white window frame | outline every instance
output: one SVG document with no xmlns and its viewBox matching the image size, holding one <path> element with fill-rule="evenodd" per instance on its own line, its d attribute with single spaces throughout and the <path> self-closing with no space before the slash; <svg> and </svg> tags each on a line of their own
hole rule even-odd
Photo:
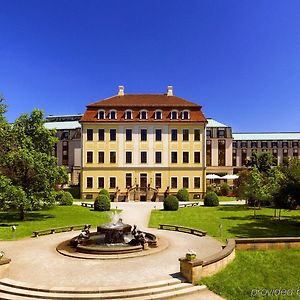
<svg viewBox="0 0 300 300">
<path fill-rule="evenodd" d="M 182 188 L 190 189 L 190 177 L 188 176 L 183 176 L 182 179 Z M 184 178 L 188 178 L 188 187 L 184 187 L 183 184 Z"/>
<path fill-rule="evenodd" d="M 155 115 L 154 113 L 155 119 L 155 120 L 162 120 L 163 115 L 163 111 L 161 110 L 155 110 Z M 161 118 L 159 119 L 157 117 L 157 112 L 160 112 L 161 114 Z"/>
<path fill-rule="evenodd" d="M 126 110 L 125 113 L 125 118 L 126 120 L 130 120 L 133 119 L 133 111 L 131 110 Z M 127 112 L 130 112 L 131 116 L 131 118 L 127 118 Z"/>
<path fill-rule="evenodd" d="M 190 111 L 188 110 L 183 110 L 181 114 L 182 114 L 181 119 L 182 117 L 182 120 L 190 120 Z M 184 113 L 187 112 L 188 114 L 188 118 L 186 119 L 184 117 Z"/>
<path fill-rule="evenodd" d="M 142 110 L 140 110 L 139 114 L 140 120 L 146 120 L 148 119 L 148 111 L 144 109 Z M 142 117 L 142 113 L 145 112 L 146 114 L 146 118 L 144 119 Z"/>
<path fill-rule="evenodd" d="M 89 189 L 93 189 L 94 187 L 94 177 L 92 176 L 87 176 L 86 179 L 86 188 Z M 88 178 L 92 178 L 92 187 L 87 187 Z"/>
<path fill-rule="evenodd" d="M 109 112 L 109 119 L 114 120 L 117 120 L 117 110 L 113 109 L 112 108 Z M 111 117 L 111 112 L 115 112 L 115 118 L 113 119 Z"/>
<path fill-rule="evenodd" d="M 178 110 L 173 109 L 171 112 L 171 116 L 170 114 L 171 120 L 178 120 Z M 176 118 L 173 118 L 173 112 L 177 113 L 176 114 Z"/>
<path fill-rule="evenodd" d="M 170 186 L 169 184 L 170 188 L 170 189 L 178 189 L 178 176 L 171 176 L 170 179 Z M 172 178 L 176 178 L 177 186 L 174 188 L 172 186 Z"/>
<path fill-rule="evenodd" d="M 86 150 L 86 164 L 94 164 L 94 150 Z M 87 162 L 88 152 L 91 152 L 92 154 L 92 162 Z"/>
<path fill-rule="evenodd" d="M 156 181 L 156 175 L 159 174 L 161 175 L 161 186 L 158 188 L 162 188 L 163 184 L 163 173 L 161 172 L 157 172 L 155 173 L 154 174 L 154 179 L 155 189 L 156 187 L 156 183 L 155 185 Z"/>
<path fill-rule="evenodd" d="M 194 176 L 193 179 L 193 189 L 201 189 L 201 176 Z M 200 178 L 200 187 L 195 187 L 195 178 Z"/>
<path fill-rule="evenodd" d="M 134 177 L 132 172 L 125 172 L 124 179 L 125 185 L 125 189 L 127 189 L 126 182 L 126 174 L 131 174 L 132 183 L 131 187 L 135 186 L 134 185 Z"/>
<path fill-rule="evenodd" d="M 98 110 L 97 116 L 99 120 L 104 120 L 106 118 L 105 111 L 104 109 L 99 109 L 101 110 Z M 104 113 L 104 118 L 102 119 L 99 118 L 99 113 L 102 112 Z"/>
<path fill-rule="evenodd" d="M 117 181 L 117 177 L 115 176 L 109 176 L 109 180 L 108 184 L 109 182 L 108 189 L 116 189 L 114 188 L 118 187 Z M 110 180 L 111 178 L 115 178 L 115 187 L 111 188 L 113 187 L 110 187 Z"/>
<path fill-rule="evenodd" d="M 99 178 L 103 178 L 104 182 L 103 188 L 105 188 L 105 176 L 98 176 L 97 179 L 97 188 L 99 189 L 103 189 L 99 187 Z"/>
</svg>

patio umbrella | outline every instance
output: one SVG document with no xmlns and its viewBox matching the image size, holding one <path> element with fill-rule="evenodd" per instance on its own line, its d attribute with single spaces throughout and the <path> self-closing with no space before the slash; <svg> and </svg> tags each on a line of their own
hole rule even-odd
<svg viewBox="0 0 300 300">
<path fill-rule="evenodd" d="M 223 178 L 215 174 L 208 174 L 207 176 L 206 174 L 206 179 L 210 179 L 211 180 L 215 179 L 219 179 Z"/>
<path fill-rule="evenodd" d="M 237 175 L 231 174 L 227 174 L 229 175 L 226 175 L 220 178 L 223 179 L 234 180 L 239 178 L 239 176 Z"/>
</svg>

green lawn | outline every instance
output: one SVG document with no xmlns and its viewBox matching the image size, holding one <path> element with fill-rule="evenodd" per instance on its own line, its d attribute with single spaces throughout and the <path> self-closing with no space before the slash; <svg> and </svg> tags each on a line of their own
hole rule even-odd
<svg viewBox="0 0 300 300">
<path fill-rule="evenodd" d="M 149 223 L 149 227 L 157 227 L 161 223 L 174 224 L 197 228 L 207 231 L 210 236 L 216 237 L 224 241 L 228 238 L 237 237 L 252 237 L 275 236 L 299 236 L 300 232 L 300 211 L 282 211 L 282 216 L 280 221 L 273 218 L 274 210 L 269 208 L 264 208 L 256 211 L 257 216 L 255 220 L 253 217 L 253 210 L 243 205 L 221 205 L 217 207 L 203 207 L 205 206 L 186 208 L 182 208 L 177 211 L 173 211 L 153 210 L 151 216 Z M 222 237 L 220 237 L 219 228 L 219 224 L 222 224 Z"/>
<path fill-rule="evenodd" d="M 237 251 L 235 260 L 222 271 L 213 276 L 202 279 L 200 283 L 207 285 L 209 289 L 230 300 L 251 299 L 300 299 L 299 277 L 300 263 L 300 250 L 286 249 L 284 250 L 252 251 Z M 272 293 L 272 288 L 275 293 L 280 292 L 273 289 L 280 289 L 284 293 L 283 289 L 289 290 L 289 296 L 263 296 L 268 292 Z M 299 293 L 297 298 L 297 287 Z"/>
<path fill-rule="evenodd" d="M 235 197 L 222 196 L 218 196 L 219 200 L 219 202 L 228 201 L 235 201 L 238 199 Z"/>
<path fill-rule="evenodd" d="M 17 227 L 15 234 L 15 239 L 18 239 L 31 236 L 33 231 L 56 227 L 81 224 L 90 224 L 94 226 L 108 222 L 110 220 L 108 212 L 98 212 L 94 211 L 89 208 L 84 208 L 80 206 L 74 205 L 72 206 L 57 206 L 52 209 L 30 212 L 27 214 L 25 222 L 18 220 L 18 216 L 16 213 L 8 212 L 0 212 L 0 240 L 7 240 L 12 239 L 12 235 L 11 226 L 15 224 Z"/>
</svg>

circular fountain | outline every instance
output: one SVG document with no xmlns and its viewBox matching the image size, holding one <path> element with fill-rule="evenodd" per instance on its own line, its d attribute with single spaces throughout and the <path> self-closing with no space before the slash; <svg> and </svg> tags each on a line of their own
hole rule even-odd
<svg viewBox="0 0 300 300">
<path fill-rule="evenodd" d="M 137 230 L 136 225 L 132 226 L 128 224 L 124 224 L 119 214 L 113 213 L 111 216 L 111 222 L 97 227 L 97 231 L 91 233 L 88 226 L 85 227 L 81 234 L 70 240 L 70 246 L 78 252 L 87 254 L 112 255 L 128 254 L 129 253 L 140 252 L 149 248 L 157 248 L 157 240 L 155 235 Z"/>
</svg>

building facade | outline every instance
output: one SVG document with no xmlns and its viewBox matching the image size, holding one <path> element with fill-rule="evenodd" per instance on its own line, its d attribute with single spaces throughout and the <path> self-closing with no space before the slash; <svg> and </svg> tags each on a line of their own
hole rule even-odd
<svg viewBox="0 0 300 300">
<path fill-rule="evenodd" d="M 70 185 L 78 185 L 80 180 L 81 162 L 81 126 L 79 121 L 82 116 L 81 114 L 77 115 L 70 115 L 50 116 L 46 117 L 44 126 L 49 129 L 56 129 L 58 141 L 55 145 L 53 150 L 53 154 L 58 160 L 58 165 L 66 167 L 68 172 L 69 182 Z"/>
<path fill-rule="evenodd" d="M 272 153 L 275 159 L 275 164 L 281 164 L 287 158 L 299 158 L 300 148 L 300 132 L 268 133 L 232 133 L 231 127 L 210 118 L 206 119 L 201 110 L 201 106 L 173 95 L 172 87 L 168 88 L 167 94 L 124 94 L 124 88 L 120 86 L 118 95 L 110 98 L 87 105 L 87 109 L 84 115 L 47 116 L 45 125 L 48 129 L 57 129 L 58 142 L 55 146 L 53 153 L 58 159 L 58 164 L 66 166 L 68 170 L 70 185 L 80 184 L 82 197 L 87 198 L 94 198 L 101 188 L 107 188 L 111 194 L 117 194 L 117 199 L 138 200 L 149 200 L 163 195 L 169 186 L 168 192 L 175 193 L 179 188 L 186 187 L 192 194 L 201 195 L 206 191 L 206 174 L 215 174 L 222 176 L 229 174 L 236 174 L 245 167 L 253 151 L 260 152 L 268 151 Z"/>
<path fill-rule="evenodd" d="M 82 158 L 81 191 L 83 198 L 94 198 L 101 188 L 105 188 L 119 199 L 128 200 L 156 200 L 165 193 L 176 193 L 179 188 L 186 187 L 193 194 L 203 195 L 206 189 L 205 170 L 205 129 L 207 121 L 201 110 L 201 106 L 173 95 L 173 89 L 169 85 L 167 94 L 125 94 L 122 85 L 117 95 L 110 98 L 87 105 L 87 109 L 80 122 L 82 126 Z"/>
</svg>

